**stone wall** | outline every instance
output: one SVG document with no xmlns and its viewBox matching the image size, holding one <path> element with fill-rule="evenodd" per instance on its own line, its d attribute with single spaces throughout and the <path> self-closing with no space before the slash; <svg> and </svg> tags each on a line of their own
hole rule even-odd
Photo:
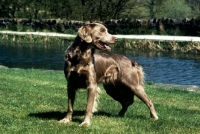
<svg viewBox="0 0 200 134">
<path fill-rule="evenodd" d="M 189 19 L 188 18 L 182 19 L 172 19 L 168 18 L 154 19 L 138 19 L 128 18 L 125 18 L 121 19 L 113 19 L 103 22 L 99 22 L 102 23 L 108 28 L 111 33 L 116 34 L 158 34 L 163 35 L 161 34 L 170 35 L 178 35 L 183 34 L 181 35 L 197 36 L 199 35 L 200 27 L 200 20 L 195 18 Z M 0 18 L 0 27 L 6 28 L 15 25 L 26 26 L 30 26 L 37 29 L 38 28 L 40 29 L 47 28 L 51 29 L 52 27 L 62 32 L 61 28 L 67 29 L 71 29 L 75 31 L 81 26 L 84 24 L 89 23 L 89 21 L 78 21 L 74 20 L 58 19 L 40 19 L 40 20 L 21 18 Z M 97 22 L 99 21 L 95 21 L 93 22 Z"/>
</svg>

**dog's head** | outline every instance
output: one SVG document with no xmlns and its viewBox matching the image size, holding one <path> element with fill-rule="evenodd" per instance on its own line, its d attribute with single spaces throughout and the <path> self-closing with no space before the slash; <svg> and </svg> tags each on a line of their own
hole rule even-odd
<svg viewBox="0 0 200 134">
<path fill-rule="evenodd" d="M 107 28 L 101 24 L 97 23 L 89 23 L 91 24 L 87 24 L 83 26 L 78 30 L 78 34 L 81 38 L 83 40 L 88 43 L 90 43 L 94 45 L 96 47 L 100 49 L 110 51 L 111 49 L 108 45 L 108 44 L 112 44 L 116 42 L 117 40 L 117 38 L 112 35 L 108 33 Z"/>
</svg>

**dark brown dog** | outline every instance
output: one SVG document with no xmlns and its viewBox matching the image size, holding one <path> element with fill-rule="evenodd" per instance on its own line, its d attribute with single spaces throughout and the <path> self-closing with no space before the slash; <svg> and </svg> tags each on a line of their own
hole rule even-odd
<svg viewBox="0 0 200 134">
<path fill-rule="evenodd" d="M 88 98 L 87 102 L 86 115 L 84 121 L 79 125 L 86 126 L 90 125 L 90 119 L 92 115 L 96 108 L 95 101 L 97 97 L 98 91 L 98 83 L 103 83 L 105 89 L 108 94 L 116 100 L 120 102 L 123 107 L 119 113 L 120 117 L 124 115 L 128 107 L 133 103 L 133 99 L 134 95 L 135 95 L 145 103 L 149 107 L 151 117 L 156 120 L 158 117 L 154 108 L 153 104 L 144 91 L 143 80 L 144 75 L 141 66 L 138 66 L 136 62 L 129 59 L 124 56 L 113 54 L 95 54 L 95 50 L 96 48 L 110 51 L 111 48 L 106 44 L 111 43 L 116 43 L 116 38 L 107 32 L 106 27 L 101 24 L 95 23 L 83 25 L 78 31 L 78 35 L 72 44 L 66 51 L 65 56 L 65 66 L 64 70 L 65 76 L 68 82 L 67 88 L 68 94 L 68 111 L 66 117 L 59 122 L 63 123 L 67 123 L 72 120 L 73 106 L 77 89 L 82 88 L 87 88 L 88 92 Z"/>
</svg>

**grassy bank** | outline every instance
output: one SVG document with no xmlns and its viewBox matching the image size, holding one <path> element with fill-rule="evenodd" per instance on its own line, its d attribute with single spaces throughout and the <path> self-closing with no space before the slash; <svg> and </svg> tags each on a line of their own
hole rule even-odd
<svg viewBox="0 0 200 134">
<path fill-rule="evenodd" d="M 144 40 L 126 39 L 122 39 L 117 43 L 116 43 L 115 47 L 119 48 L 132 49 L 137 49 L 143 51 L 163 51 L 176 52 L 187 53 L 200 54 L 200 42 L 184 41 L 164 41 Z"/>
<path fill-rule="evenodd" d="M 15 34 L 8 34 L 0 33 L 0 42 L 9 43 L 24 43 L 45 44 L 51 44 L 58 45 L 63 44 L 61 45 L 68 43 L 66 42 L 74 40 L 74 36 L 72 39 L 71 37 L 67 38 L 65 37 L 51 36 L 45 35 L 47 36 L 42 36 L 38 34 L 37 36 L 37 34 L 33 35 L 32 34 L 28 35 L 27 34 L 23 35 L 24 34 L 19 35 Z"/>
<path fill-rule="evenodd" d="M 59 124 L 58 120 L 62 118 L 66 113 L 67 104 L 66 87 L 65 79 L 62 71 L 54 71 L 14 69 L 8 69 L 0 68 L 0 111 L 0 133 L 4 134 L 21 133 L 46 133 L 51 134 L 60 133 L 80 133 L 84 134 L 88 133 L 95 134 L 112 134 L 123 133 L 130 134 L 137 133 L 167 134 L 171 133 L 176 134 L 186 134 L 190 133 L 194 134 L 200 132 L 200 105 L 199 93 L 193 92 L 183 91 L 179 89 L 159 88 L 152 85 L 146 85 L 146 91 L 154 102 L 159 118 L 156 122 L 149 119 L 149 113 L 147 108 L 139 99 L 135 98 L 135 102 L 128 110 L 125 117 L 121 118 L 111 116 L 111 114 L 116 114 L 120 109 L 120 105 L 107 95 L 103 89 L 102 91 L 99 106 L 99 112 L 95 113 L 92 119 L 92 125 L 89 127 L 79 127 L 78 124 L 83 120 L 86 101 L 86 90 L 80 90 L 77 94 L 77 98 L 75 104 L 75 111 L 72 123 L 66 124 Z"/>
<path fill-rule="evenodd" d="M 157 40 L 139 39 L 128 39 L 120 38 L 115 44 L 115 48 L 129 49 L 131 50 L 136 49 L 142 51 L 165 51 L 176 52 L 187 53 L 200 54 L 200 42 L 186 41 L 175 41 L 165 40 L 167 41 L 161 40 L 162 41 Z M 74 39 L 74 37 L 72 36 L 67 37 L 63 35 L 61 36 L 57 36 L 56 33 L 51 33 L 56 35 L 54 36 L 49 36 L 50 33 L 42 35 L 35 33 L 37 34 L 14 34 L 4 33 L 0 33 L 0 44 L 1 42 L 8 43 L 24 43 L 43 44 L 49 44 L 58 45 L 71 44 L 71 43 Z"/>
</svg>

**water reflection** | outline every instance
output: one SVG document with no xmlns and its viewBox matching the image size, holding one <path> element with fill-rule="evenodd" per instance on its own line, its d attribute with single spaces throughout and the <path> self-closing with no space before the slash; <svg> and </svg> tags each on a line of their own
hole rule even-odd
<svg viewBox="0 0 200 134">
<path fill-rule="evenodd" d="M 63 69 L 64 53 L 64 51 L 66 47 L 63 45 L 52 45 L 32 44 L 1 44 L 0 47 L 0 64 L 7 66 L 11 68 L 25 68 L 44 69 L 52 69 L 59 70 Z"/>
<path fill-rule="evenodd" d="M 146 81 L 151 81 L 170 84 L 196 85 L 200 87 L 200 55 L 186 54 L 181 53 L 157 52 L 142 52 L 135 50 L 126 50 L 113 49 L 112 53 L 113 52 L 125 55 L 130 58 L 137 61 L 141 65 L 142 65 L 146 74 Z M 25 68 L 44 69 L 63 70 L 64 58 L 64 52 L 68 45 L 53 45 L 31 44 L 10 44 L 0 43 L 0 65 L 7 66 L 11 68 Z"/>
</svg>

